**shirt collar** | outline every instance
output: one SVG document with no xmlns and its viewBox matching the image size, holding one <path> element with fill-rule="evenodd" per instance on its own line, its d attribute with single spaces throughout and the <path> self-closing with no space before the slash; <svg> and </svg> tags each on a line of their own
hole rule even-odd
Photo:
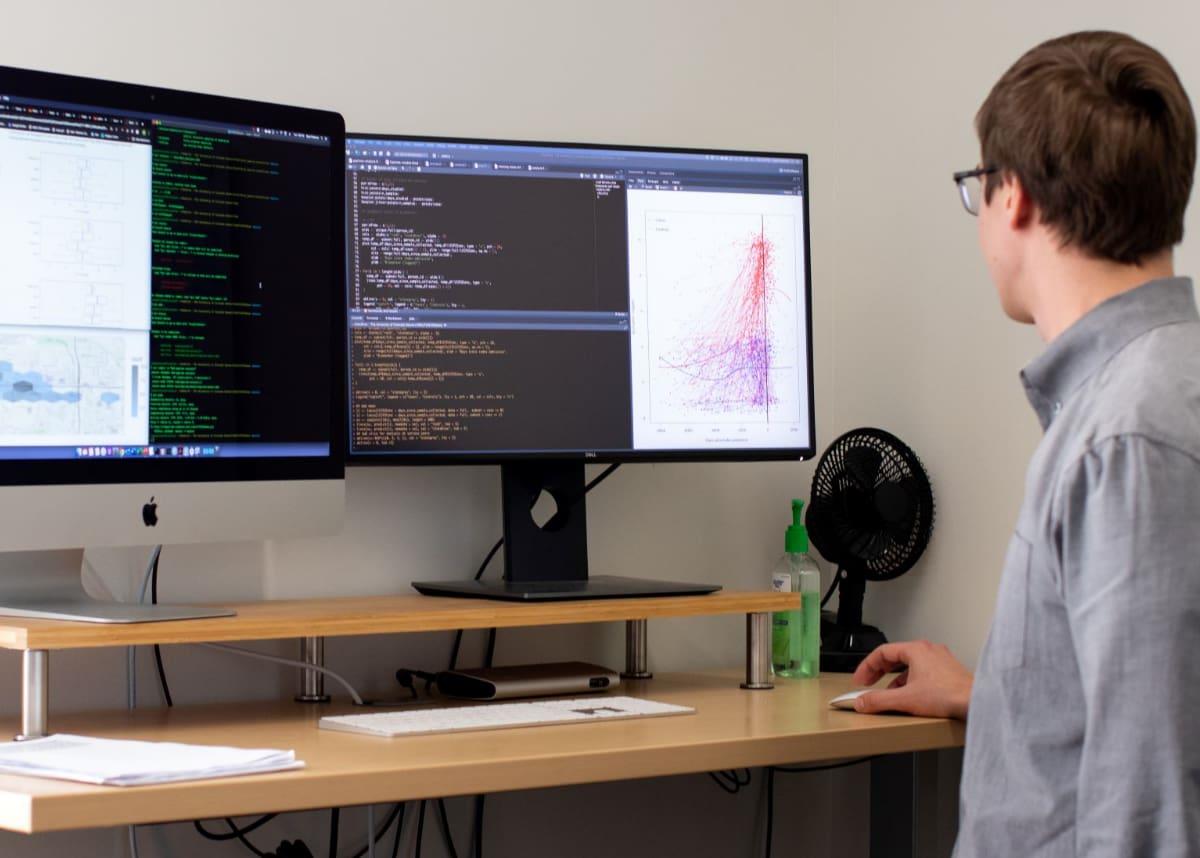
<svg viewBox="0 0 1200 858">
<path fill-rule="evenodd" d="M 1027 396 L 1044 430 L 1048 428 L 1068 397 L 1117 353 L 1135 339 L 1155 328 L 1179 322 L 1194 321 L 1199 319 L 1190 278 L 1174 277 L 1153 280 L 1109 299 L 1092 309 L 1050 343 L 1043 353 L 1026 366 L 1020 374 Z"/>
</svg>

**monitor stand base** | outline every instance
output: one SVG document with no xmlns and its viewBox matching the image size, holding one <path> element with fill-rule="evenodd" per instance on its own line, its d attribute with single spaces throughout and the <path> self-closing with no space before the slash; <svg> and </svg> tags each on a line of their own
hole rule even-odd
<svg viewBox="0 0 1200 858">
<path fill-rule="evenodd" d="M 0 552 L 0 616 L 9 616 L 77 621 L 97 623 L 131 623 L 233 616 L 237 613 L 224 607 L 157 604 L 139 604 L 98 601 L 87 594 L 81 581 L 83 549 L 25 552 Z"/>
<path fill-rule="evenodd" d="M 722 589 L 719 585 L 695 584 L 613 576 L 593 576 L 582 580 L 488 581 L 440 581 L 414 582 L 412 586 L 425 595 L 526 602 L 619 598 L 658 597 L 708 594 Z"/>
</svg>

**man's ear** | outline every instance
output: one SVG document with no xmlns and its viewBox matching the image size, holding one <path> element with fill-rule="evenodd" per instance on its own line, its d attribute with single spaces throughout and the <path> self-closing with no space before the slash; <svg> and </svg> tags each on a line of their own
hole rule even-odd
<svg viewBox="0 0 1200 858">
<path fill-rule="evenodd" d="M 1003 199 L 1004 210 L 1009 223 L 1010 227 L 1017 230 L 1027 228 L 1036 222 L 1036 214 L 1033 202 L 1018 178 L 1014 175 L 1007 175 L 1000 189 Z"/>
</svg>

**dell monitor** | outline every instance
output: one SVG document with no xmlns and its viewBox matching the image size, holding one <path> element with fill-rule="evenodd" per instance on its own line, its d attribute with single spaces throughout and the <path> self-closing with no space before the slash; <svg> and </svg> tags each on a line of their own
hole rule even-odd
<svg viewBox="0 0 1200 858">
<path fill-rule="evenodd" d="M 711 592 L 714 586 L 587 575 L 584 464 L 598 462 L 800 459 L 814 454 L 806 155 L 402 137 L 350 134 L 347 141 L 348 449 L 352 464 L 499 463 L 502 469 L 505 569 L 503 581 L 418 582 L 420 592 L 508 599 L 556 599 Z M 531 518 L 530 507 L 543 490 L 554 496 L 559 511 L 540 528 Z"/>
<path fill-rule="evenodd" d="M 344 123 L 333 113 L 0 67 L 0 613 L 116 622 L 209 615 L 206 609 L 111 604 L 89 600 L 81 585 L 81 560 L 84 547 L 257 539 L 328 531 L 341 525 L 344 494 Z"/>
</svg>

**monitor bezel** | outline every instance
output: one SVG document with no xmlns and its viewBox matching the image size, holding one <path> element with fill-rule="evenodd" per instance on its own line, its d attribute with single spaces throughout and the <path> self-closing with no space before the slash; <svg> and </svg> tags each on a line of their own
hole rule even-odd
<svg viewBox="0 0 1200 858">
<path fill-rule="evenodd" d="M 803 447 L 714 450 L 588 450 L 448 452 L 399 451 L 383 453 L 354 452 L 351 447 L 349 374 L 351 363 L 349 330 L 346 337 L 346 398 L 344 434 L 347 465 L 352 466 L 479 465 L 509 464 L 529 460 L 559 460 L 603 464 L 643 462 L 649 463 L 690 462 L 796 461 L 812 459 L 816 450 L 812 323 L 811 238 L 809 207 L 809 155 L 804 153 L 578 142 L 560 142 L 402 134 L 375 134 L 348 130 L 346 142 L 366 140 L 453 143 L 463 144 L 690 154 L 762 157 L 798 160 L 802 163 L 802 198 L 804 227 L 805 319 L 806 330 L 808 446 Z M 345 277 L 346 289 L 345 310 L 348 315 L 351 285 L 350 256 L 347 252 Z M 350 224 L 347 216 L 344 240 L 346 247 L 350 247 Z"/>
<path fill-rule="evenodd" d="M 345 255 L 345 127 L 343 117 L 336 112 L 144 85 L 0 66 L 0 93 L 21 98 L 67 103 L 87 107 L 270 128 L 329 136 L 330 142 L 330 299 L 328 303 L 330 348 L 329 454 L 320 456 L 244 456 L 191 459 L 7 459 L 0 462 L 0 486 L 132 484 L 344 479 L 345 421 L 341 410 L 345 401 L 346 305 L 344 297 Z"/>
</svg>

